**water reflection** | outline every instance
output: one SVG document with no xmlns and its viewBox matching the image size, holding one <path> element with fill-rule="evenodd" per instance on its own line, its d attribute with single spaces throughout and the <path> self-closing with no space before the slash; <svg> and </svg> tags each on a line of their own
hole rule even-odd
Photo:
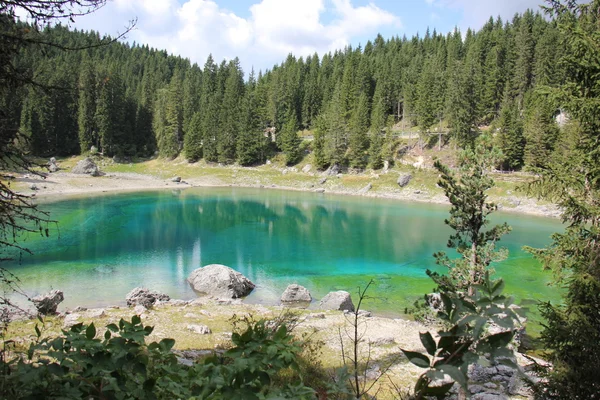
<svg viewBox="0 0 600 400">
<path fill-rule="evenodd" d="M 258 285 L 249 301 L 276 301 L 287 284 L 294 282 L 306 285 L 316 298 L 331 290 L 354 290 L 374 276 L 378 277 L 379 308 L 394 308 L 409 302 L 433 286 L 423 272 L 428 268 L 436 268 L 431 254 L 444 248 L 450 231 L 443 223 L 448 209 L 439 206 L 360 198 L 349 198 L 292 192 L 226 188 L 111 195 L 44 205 L 60 223 L 60 237 L 55 230 L 49 240 L 32 239 L 28 241 L 35 255 L 9 267 L 18 273 L 26 290 L 34 294 L 58 287 L 66 292 L 67 304 L 95 305 L 122 302 L 126 293 L 135 286 L 147 286 L 179 298 L 190 298 L 194 296 L 185 279 L 194 268 L 213 263 L 229 265 L 246 275 Z M 501 215 L 515 228 L 503 243 L 511 252 L 511 258 L 497 268 L 517 295 L 526 298 L 533 292 L 541 296 L 552 296 L 545 286 L 546 278 L 532 259 L 520 249 L 522 245 L 541 246 L 547 244 L 549 235 L 561 227 L 557 221 L 530 217 Z"/>
</svg>

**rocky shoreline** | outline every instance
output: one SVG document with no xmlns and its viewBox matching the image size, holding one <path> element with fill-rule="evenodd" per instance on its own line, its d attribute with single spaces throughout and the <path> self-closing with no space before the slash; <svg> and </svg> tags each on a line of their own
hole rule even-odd
<svg viewBox="0 0 600 400">
<path fill-rule="evenodd" d="M 436 328 L 404 319 L 382 318 L 364 310 L 356 310 L 349 292 L 329 292 L 320 302 L 318 309 L 305 309 L 312 299 L 309 290 L 296 284 L 290 284 L 281 296 L 281 306 L 269 306 L 245 304 L 242 299 L 254 288 L 254 284 L 241 274 L 226 266 L 213 264 L 194 270 L 187 279 L 200 297 L 190 300 L 171 299 L 168 295 L 140 287 L 132 289 L 125 298 L 126 307 L 119 306 L 89 309 L 81 307 L 57 313 L 58 306 L 64 299 L 63 293 L 57 290 L 33 299 L 33 303 L 40 314 L 46 314 L 44 334 L 50 336 L 79 323 L 93 323 L 98 327 L 116 323 L 122 318 L 129 319 L 134 314 L 140 316 L 144 324 L 156 327 L 147 340 L 154 341 L 169 337 L 176 340 L 175 353 L 180 363 L 189 365 L 214 351 L 229 348 L 236 321 L 245 319 L 287 321 L 299 337 L 311 337 L 312 342 L 320 344 L 321 357 L 325 367 L 339 367 L 343 352 L 352 347 L 352 321 L 356 318 L 362 333 L 359 345 L 362 353 L 374 361 L 364 375 L 366 380 L 375 380 L 385 371 L 387 378 L 393 381 L 396 387 L 411 388 L 423 370 L 407 362 L 400 349 L 421 352 L 425 351 L 419 337 L 420 332 L 430 331 L 435 335 Z M 531 398 L 523 379 L 532 361 L 517 352 L 514 359 L 521 366 L 519 371 L 500 364 L 484 366 L 475 365 L 470 370 L 470 398 L 482 400 Z M 34 324 L 33 319 L 22 319 L 9 325 L 7 337 L 26 346 L 28 335 L 18 335 Z"/>
<path fill-rule="evenodd" d="M 178 176 L 165 179 L 155 175 L 138 173 L 114 172 L 103 172 L 94 164 L 79 165 L 89 159 L 83 159 L 69 172 L 58 167 L 55 160 L 52 164 L 54 172 L 38 176 L 33 174 L 15 175 L 15 180 L 20 193 L 42 199 L 42 201 L 53 201 L 60 199 L 112 192 L 129 192 L 164 189 L 183 189 L 197 187 L 232 187 L 289 190 L 326 194 L 358 196 L 437 204 L 449 204 L 442 192 L 436 189 L 435 193 L 422 188 L 414 187 L 411 183 L 412 174 L 400 171 L 388 169 L 380 173 L 366 172 L 359 174 L 341 174 L 335 171 L 314 172 L 309 164 L 301 170 L 294 168 L 270 166 L 271 171 L 291 178 L 286 184 L 265 182 L 261 183 L 238 177 L 238 172 L 243 171 L 257 172 L 261 177 L 260 169 L 229 166 L 217 167 L 221 171 L 232 171 L 228 180 L 207 174 L 199 167 L 198 173 L 184 179 Z M 509 191 L 506 196 L 489 197 L 498 204 L 500 211 L 556 218 L 560 217 L 560 210 L 555 205 L 538 203 L 535 199 L 524 196 L 518 196 Z M 373 183 L 388 175 L 397 176 L 395 187 L 383 187 L 373 188 Z M 344 177 L 359 177 L 367 183 L 359 188 L 344 186 L 339 180 Z"/>
</svg>

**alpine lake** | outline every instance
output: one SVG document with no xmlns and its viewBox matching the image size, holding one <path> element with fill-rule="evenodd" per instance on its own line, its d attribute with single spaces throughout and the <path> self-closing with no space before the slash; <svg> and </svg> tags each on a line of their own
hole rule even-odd
<svg viewBox="0 0 600 400">
<path fill-rule="evenodd" d="M 297 283 L 308 288 L 315 302 L 330 291 L 347 290 L 356 298 L 357 289 L 374 280 L 363 308 L 383 315 L 398 316 L 436 285 L 425 275 L 427 269 L 445 273 L 445 269 L 436 265 L 432 253 L 446 250 L 452 258 L 455 253 L 445 247 L 452 230 L 443 223 L 448 216 L 448 206 L 355 196 L 346 196 L 266 189 L 247 189 L 227 187 L 121 193 L 40 201 L 39 207 L 59 223 L 49 225 L 49 238 L 32 233 L 21 239 L 34 255 L 23 254 L 18 261 L 3 265 L 20 279 L 22 288 L 30 297 L 57 288 L 65 293 L 64 307 L 98 307 L 124 304 L 126 294 L 135 287 L 141 286 L 165 293 L 176 299 L 191 299 L 197 296 L 185 280 L 193 269 L 213 263 L 228 265 L 246 276 L 258 286 L 247 298 L 245 302 L 275 305 L 288 284 Z M 507 260 L 494 264 L 495 276 L 506 280 L 505 294 L 514 296 L 517 304 L 532 310 L 531 317 L 535 320 L 538 301 L 560 301 L 560 289 L 548 286 L 551 276 L 522 246 L 543 247 L 550 243 L 550 234 L 564 230 L 559 220 L 541 217 L 498 212 L 493 214 L 492 223 L 507 222 L 513 230 L 498 243 L 510 251 Z"/>
</svg>

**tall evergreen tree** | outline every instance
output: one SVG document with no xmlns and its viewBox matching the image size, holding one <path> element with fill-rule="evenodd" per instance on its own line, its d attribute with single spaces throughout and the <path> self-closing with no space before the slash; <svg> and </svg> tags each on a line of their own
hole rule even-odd
<svg viewBox="0 0 600 400">
<path fill-rule="evenodd" d="M 79 141 L 81 154 L 90 151 L 91 147 L 98 144 L 97 129 L 95 118 L 96 108 L 96 80 L 94 67 L 90 59 L 86 58 L 83 63 L 79 77 L 79 102 L 78 117 Z"/>
<path fill-rule="evenodd" d="M 534 188 L 540 189 L 540 193 L 557 202 L 562 211 L 562 218 L 566 225 L 565 232 L 554 234 L 552 243 L 548 248 L 534 252 L 547 268 L 552 269 L 560 286 L 567 289 L 561 304 L 546 303 L 541 307 L 542 314 L 546 319 L 542 336 L 544 343 L 551 351 L 548 355 L 553 365 L 547 376 L 548 380 L 540 389 L 541 397 L 553 399 L 594 399 L 600 392 L 600 377 L 597 367 L 600 363 L 600 318 L 598 314 L 600 307 L 600 190 L 600 82 L 597 78 L 600 72 L 600 38 L 598 27 L 600 20 L 600 0 L 594 0 L 587 4 L 572 2 L 552 2 L 552 13 L 557 20 L 561 35 L 560 55 L 566 72 L 564 84 L 553 91 L 553 97 L 559 100 L 578 127 L 572 146 L 567 152 L 559 151 L 550 164 L 542 167 L 542 179 Z"/>
<path fill-rule="evenodd" d="M 240 102 L 243 97 L 244 88 L 243 73 L 239 65 L 239 60 L 236 58 L 229 63 L 228 68 L 228 74 L 225 83 L 223 102 L 221 110 L 220 125 L 217 147 L 219 162 L 226 163 L 231 163 L 235 161 L 236 157 L 237 136 L 241 126 L 241 104 Z"/>
<path fill-rule="evenodd" d="M 266 139 L 264 136 L 263 128 L 257 106 L 256 96 L 257 98 L 256 83 L 253 70 L 247 84 L 246 95 L 243 102 L 241 128 L 237 143 L 237 161 L 242 165 L 246 166 L 258 163 L 264 162 L 266 157 Z"/>
<path fill-rule="evenodd" d="M 349 138 L 349 152 L 348 157 L 350 166 L 354 168 L 363 169 L 366 167 L 368 160 L 367 153 L 369 145 L 368 131 L 369 123 L 369 108 L 368 97 L 366 93 L 361 93 L 358 100 L 358 103 L 350 121 L 349 126 L 350 133 Z"/>
<path fill-rule="evenodd" d="M 110 156 L 119 155 L 123 154 L 123 146 L 125 134 L 124 123 L 125 115 L 124 113 L 125 101 L 124 87 L 120 75 L 114 70 L 101 76 L 101 79 L 95 117 L 99 135 L 100 149 L 105 155 Z"/>
<path fill-rule="evenodd" d="M 301 160 L 302 156 L 300 148 L 301 143 L 301 139 L 298 135 L 298 126 L 297 117 L 293 110 L 290 110 L 290 114 L 286 119 L 286 123 L 283 128 L 281 134 L 281 138 L 282 148 L 285 154 L 286 165 L 293 165 L 297 163 Z"/>
<path fill-rule="evenodd" d="M 497 145 L 502 153 L 501 169 L 505 170 L 517 170 L 523 165 L 524 145 L 523 126 L 523 122 L 521 118 L 516 100 L 510 98 L 510 96 L 507 91 L 501 110 L 499 123 L 500 129 L 497 135 Z"/>
</svg>

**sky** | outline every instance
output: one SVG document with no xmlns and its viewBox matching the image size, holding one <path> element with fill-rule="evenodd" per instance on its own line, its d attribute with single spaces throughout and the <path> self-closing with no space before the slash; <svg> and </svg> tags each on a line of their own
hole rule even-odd
<svg viewBox="0 0 600 400">
<path fill-rule="evenodd" d="M 137 19 L 135 29 L 128 34 L 125 40 L 159 49 L 187 58 L 202 66 L 210 53 L 217 62 L 238 57 L 245 72 L 269 69 L 275 64 L 282 62 L 289 53 L 305 57 L 316 52 L 322 54 L 351 45 L 355 47 L 375 38 L 379 32 L 385 39 L 405 35 L 409 38 L 418 33 L 423 35 L 428 27 L 444 34 L 457 27 L 464 33 L 468 27 L 478 29 L 492 16 L 499 16 L 506 20 L 528 8 L 538 10 L 542 0 L 166 0 L 109 0 L 102 9 L 90 15 L 78 18 L 72 26 L 78 29 L 91 30 L 114 36 L 123 31 L 129 20 Z"/>
</svg>

